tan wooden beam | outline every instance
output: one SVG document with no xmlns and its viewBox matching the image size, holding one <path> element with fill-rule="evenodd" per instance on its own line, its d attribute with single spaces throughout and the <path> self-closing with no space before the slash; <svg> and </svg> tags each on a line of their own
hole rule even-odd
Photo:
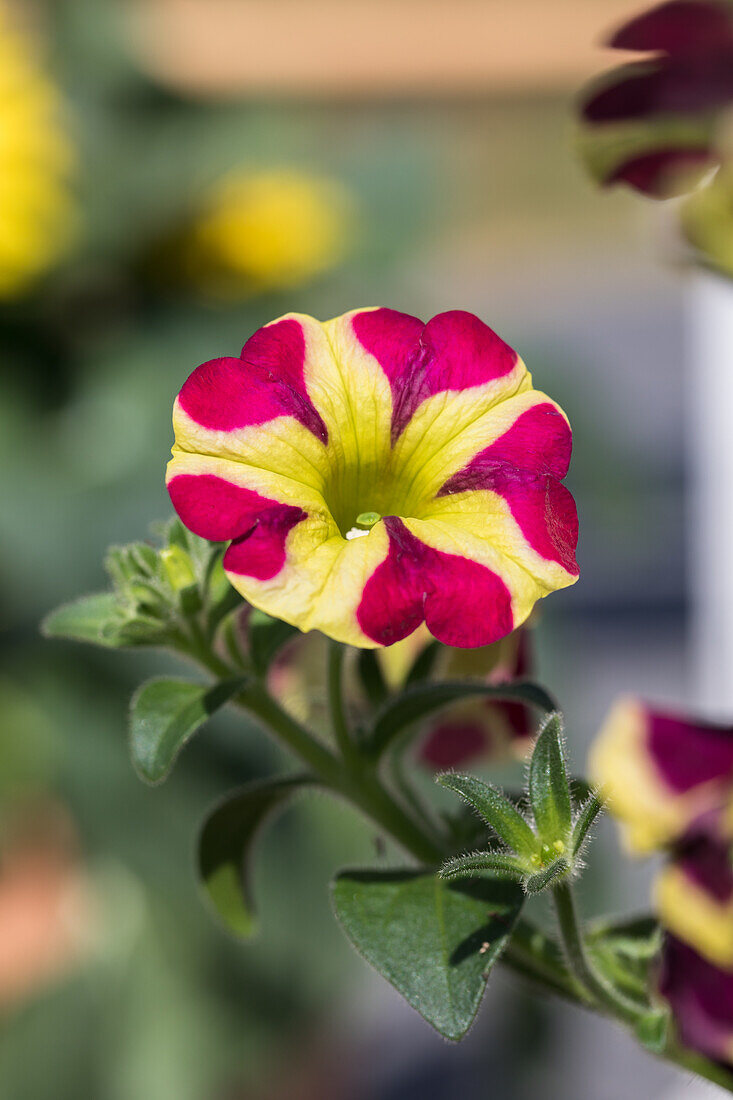
<svg viewBox="0 0 733 1100">
<path fill-rule="evenodd" d="M 138 56 L 153 76 L 170 85 L 204 96 L 275 95 L 327 97 L 448 96 L 559 88 L 573 85 L 605 64 L 599 45 L 608 30 L 639 9 L 641 0 L 137 0 L 130 4 L 131 28 Z"/>
</svg>

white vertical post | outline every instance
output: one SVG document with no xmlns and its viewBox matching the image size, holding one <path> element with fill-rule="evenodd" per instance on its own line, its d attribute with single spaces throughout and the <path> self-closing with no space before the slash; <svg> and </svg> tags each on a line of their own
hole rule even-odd
<svg viewBox="0 0 733 1100">
<path fill-rule="evenodd" d="M 691 599 L 691 632 L 695 703 L 712 718 L 733 719 L 733 282 L 713 273 L 701 271 L 694 274 L 690 307 L 688 390 L 689 409 L 687 451 L 689 456 L 690 486 L 687 522 L 689 575 Z"/>
</svg>

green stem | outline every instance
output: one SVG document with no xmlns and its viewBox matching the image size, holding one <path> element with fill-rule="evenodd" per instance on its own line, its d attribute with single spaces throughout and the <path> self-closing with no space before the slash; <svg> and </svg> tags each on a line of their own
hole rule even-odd
<svg viewBox="0 0 733 1100">
<path fill-rule="evenodd" d="M 383 786 L 374 768 L 364 762 L 358 772 L 344 766 L 343 762 L 282 708 L 258 681 L 252 681 L 237 698 L 237 702 L 266 726 L 330 788 L 354 804 L 421 863 L 435 867 L 448 853 L 409 816 Z M 561 957 L 557 945 L 526 920 L 518 921 L 501 961 L 511 970 L 537 983 L 542 987 L 576 1003 L 605 1010 L 628 1023 L 635 1024 L 644 1011 L 608 987 L 594 969 L 587 955 L 578 924 L 572 893 L 567 883 L 561 883 L 553 892 L 570 973 Z M 663 1054 L 667 1060 L 733 1092 L 733 1076 L 722 1067 L 698 1054 L 673 1046 Z M 233 670 L 196 640 L 193 646 L 188 639 L 180 647 L 181 651 L 201 663 L 218 678 L 230 676 Z M 340 659 L 334 658 L 330 671 L 340 670 Z"/>
<path fill-rule="evenodd" d="M 347 766 L 354 767 L 359 763 L 359 755 L 353 742 L 346 717 L 343 694 L 343 664 L 345 652 L 344 646 L 332 640 L 329 644 L 328 661 L 328 691 L 329 707 L 333 732 L 336 742 L 342 757 Z"/>
<path fill-rule="evenodd" d="M 635 1024 L 642 1016 L 647 1015 L 648 1011 L 630 1001 L 611 986 L 597 973 L 586 951 L 577 915 L 572 889 L 566 880 L 552 889 L 562 939 L 569 968 L 592 1004 L 631 1025 Z"/>
</svg>

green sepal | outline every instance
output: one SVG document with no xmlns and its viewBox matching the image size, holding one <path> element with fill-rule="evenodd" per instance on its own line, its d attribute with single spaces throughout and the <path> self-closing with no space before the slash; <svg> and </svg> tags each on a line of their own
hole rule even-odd
<svg viewBox="0 0 733 1100">
<path fill-rule="evenodd" d="M 484 878 L 462 883 L 447 883 L 435 875 L 414 871 L 345 871 L 338 875 L 331 890 L 335 913 L 355 949 L 445 1038 L 456 1041 L 463 1037 L 475 1018 L 490 970 L 507 942 L 524 901 L 521 887 L 506 880 Z"/>
<path fill-rule="evenodd" d="M 571 830 L 572 810 L 569 786 L 562 745 L 562 721 L 559 713 L 555 712 L 546 719 L 542 727 L 532 754 L 529 773 L 529 794 L 538 834 L 543 842 L 551 845 L 556 841 L 567 842 Z"/>
<path fill-rule="evenodd" d="M 573 859 L 578 857 L 587 839 L 589 831 L 598 817 L 604 810 L 603 800 L 597 794 L 592 794 L 581 808 L 574 825 L 570 843 L 570 854 Z"/>
<path fill-rule="evenodd" d="M 469 680 L 449 681 L 431 681 L 427 680 L 412 685 L 386 703 L 376 715 L 368 741 L 373 754 L 380 755 L 404 728 L 433 713 L 459 700 L 471 697 L 492 698 L 519 702 L 531 705 L 545 712 L 556 710 L 556 703 L 548 693 L 538 685 L 527 681 L 522 681 L 501 685 L 493 685 Z"/>
<path fill-rule="evenodd" d="M 299 630 L 292 625 L 272 617 L 259 609 L 252 608 L 247 619 L 247 632 L 250 656 L 254 670 L 261 676 L 265 675 L 270 665 L 280 651 L 291 639 L 300 634 Z"/>
<path fill-rule="evenodd" d="M 525 878 L 523 883 L 525 890 L 528 894 L 536 894 L 556 884 L 558 880 L 568 874 L 571 868 L 570 863 L 565 859 L 559 858 L 546 867 Z"/>
<path fill-rule="evenodd" d="M 156 678 L 146 682 L 134 695 L 131 704 L 129 734 L 132 759 L 136 770 L 143 780 L 152 784 L 161 783 L 168 775 L 180 751 L 196 730 L 244 686 L 245 681 L 241 678 L 223 681 L 211 687 L 177 679 Z"/>
<path fill-rule="evenodd" d="M 49 638 L 61 638 L 95 644 L 108 648 L 117 648 L 135 643 L 119 640 L 117 632 L 120 622 L 119 612 L 116 598 L 113 593 L 97 593 L 82 597 L 51 612 L 45 617 L 41 625 L 42 634 Z"/>
<path fill-rule="evenodd" d="M 198 869 L 204 891 L 217 916 L 231 933 L 243 938 L 251 938 L 258 928 L 248 871 L 254 842 L 266 820 L 300 790 L 317 784 L 317 780 L 307 774 L 286 777 L 257 781 L 228 796 L 213 809 L 203 824 L 198 841 Z"/>
<path fill-rule="evenodd" d="M 487 873 L 519 879 L 523 878 L 527 872 L 526 866 L 518 859 L 511 855 L 499 852 L 484 851 L 477 852 L 453 858 L 445 862 L 438 872 L 439 877 L 447 881 L 453 881 Z"/>
<path fill-rule="evenodd" d="M 638 1041 L 647 1049 L 655 1054 L 662 1054 L 668 1046 L 671 1020 L 669 1009 L 654 1009 L 647 1014 L 641 1017 L 634 1026 L 634 1032 Z"/>
<path fill-rule="evenodd" d="M 468 802 L 504 843 L 519 855 L 528 860 L 539 852 L 538 840 L 530 826 L 511 802 L 496 788 L 472 776 L 466 776 L 448 772 L 435 777 L 437 782 L 458 794 Z"/>
</svg>

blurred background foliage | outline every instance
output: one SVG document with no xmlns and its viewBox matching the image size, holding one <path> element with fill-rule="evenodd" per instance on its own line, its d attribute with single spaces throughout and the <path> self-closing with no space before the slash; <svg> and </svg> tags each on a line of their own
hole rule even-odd
<svg viewBox="0 0 733 1100">
<path fill-rule="evenodd" d="M 529 1096 L 541 1075 L 547 1096 L 611 1097 L 596 1088 L 592 1031 L 585 1060 L 571 1070 L 553 1054 L 552 1028 L 566 1026 L 504 985 L 501 1020 L 486 1008 L 474 1040 L 458 1053 L 433 1042 L 351 956 L 330 916 L 325 884 L 336 866 L 373 858 L 372 835 L 340 807 L 316 798 L 297 804 L 265 838 L 257 877 L 264 927 L 254 948 L 234 944 L 213 923 L 196 888 L 190 855 L 201 815 L 224 791 L 278 766 L 277 751 L 239 717 L 223 716 L 187 748 L 167 785 L 143 788 L 129 764 L 124 723 L 130 691 L 145 676 L 171 667 L 162 656 L 105 653 L 39 639 L 38 621 L 52 606 L 104 585 L 102 561 L 107 545 L 144 537 L 151 522 L 170 513 L 163 484 L 173 396 L 194 365 L 219 355 L 235 354 L 254 329 L 291 308 L 327 318 L 360 304 L 387 304 L 425 316 L 455 306 L 475 310 L 521 351 L 541 386 L 562 402 L 574 425 L 577 450 L 570 484 L 581 506 L 583 583 L 557 599 L 539 626 L 540 673 L 567 706 L 576 764 L 605 707 L 620 690 L 684 692 L 680 288 L 659 266 L 667 237 L 627 195 L 600 200 L 573 160 L 569 106 L 580 62 L 567 32 L 583 5 L 560 4 L 566 23 L 547 46 L 568 60 L 546 79 L 493 81 L 489 50 L 485 88 L 378 95 L 202 93 L 196 81 L 186 87 L 185 57 L 172 83 L 140 48 L 146 5 L 99 0 L 29 0 L 12 8 L 5 0 L 0 21 L 0 200 L 17 221 L 19 237 L 0 230 L 0 463 L 2 677 L 0 681 L 0 1091 L 14 1100 L 275 1098 L 487 1095 L 487 1079 L 505 1100 Z M 601 29 L 621 6 L 596 0 L 586 6 Z M 31 210 L 10 202 L 11 188 L 39 200 Z M 609 884 L 598 883 L 588 907 L 608 902 Z M 15 267 L 4 266 L 4 238 L 15 247 Z M 420 0 L 403 4 L 419 20 Z M 643 902 L 644 882 L 627 888 Z"/>
</svg>

